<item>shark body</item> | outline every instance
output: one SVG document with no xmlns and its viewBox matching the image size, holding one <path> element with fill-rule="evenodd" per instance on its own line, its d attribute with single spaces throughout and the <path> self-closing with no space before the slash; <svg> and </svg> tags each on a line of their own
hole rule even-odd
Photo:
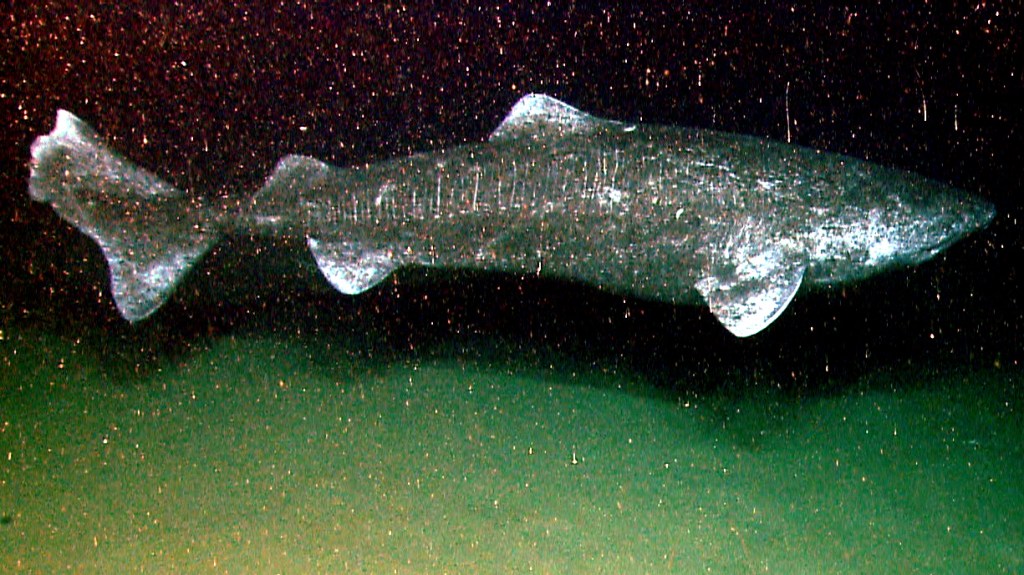
<svg viewBox="0 0 1024 575">
<path fill-rule="evenodd" d="M 728 330 L 741 338 L 760 332 L 781 314 L 800 288 L 857 280 L 892 266 L 922 262 L 972 231 L 985 227 L 995 215 L 992 205 L 941 183 L 853 158 L 747 136 L 670 126 L 633 124 L 597 118 L 550 97 L 534 94 L 523 97 L 485 142 L 342 169 L 297 154 L 283 158 L 260 190 L 238 208 L 205 206 L 109 149 L 92 128 L 69 112 L 59 110 L 54 130 L 33 142 L 30 194 L 98 243 L 108 262 L 113 297 L 121 315 L 138 322 L 160 308 L 194 263 L 226 232 L 304 237 L 321 272 L 338 291 L 355 295 L 373 287 L 404 265 L 463 267 L 567 278 L 635 296 L 684 304 L 704 303 Z"/>
</svg>

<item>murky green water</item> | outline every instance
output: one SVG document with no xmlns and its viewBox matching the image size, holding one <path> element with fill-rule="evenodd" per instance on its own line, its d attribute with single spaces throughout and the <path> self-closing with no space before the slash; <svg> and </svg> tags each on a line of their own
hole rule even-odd
<svg viewBox="0 0 1024 575">
<path fill-rule="evenodd" d="M 324 341 L 241 335 L 203 340 L 175 353 L 139 361 L 132 351 L 107 348 L 101 338 L 76 340 L 6 327 L 0 350 L 0 571 L 19 573 L 1017 573 L 1024 572 L 1024 397 L 1020 369 L 994 368 L 974 373 L 909 367 L 897 373 L 874 373 L 817 397 L 734 384 L 659 387 L 629 373 L 531 367 L 450 359 L 365 362 Z"/>
</svg>

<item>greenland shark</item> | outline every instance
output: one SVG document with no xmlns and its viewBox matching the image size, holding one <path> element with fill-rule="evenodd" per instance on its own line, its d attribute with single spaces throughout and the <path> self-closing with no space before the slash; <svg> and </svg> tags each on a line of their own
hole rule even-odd
<svg viewBox="0 0 1024 575">
<path fill-rule="evenodd" d="M 163 305 L 196 261 L 226 233 L 304 238 L 322 274 L 340 293 L 358 294 L 376 286 L 398 268 L 410 265 L 467 268 L 563 278 L 638 297 L 684 304 L 704 303 L 727 330 L 741 338 L 761 332 L 780 315 L 800 289 L 858 280 L 890 267 L 922 263 L 969 233 L 985 227 L 995 215 L 993 205 L 942 183 L 854 158 L 748 136 L 672 126 L 629 123 L 599 118 L 545 95 L 531 94 L 520 99 L 486 141 L 342 169 L 300 154 L 283 157 L 258 192 L 230 207 L 193 198 L 108 148 L 94 129 L 70 112 L 59 110 L 53 131 L 33 142 L 29 194 L 97 243 L 108 263 L 113 300 L 126 321 L 141 321 Z"/>
</svg>

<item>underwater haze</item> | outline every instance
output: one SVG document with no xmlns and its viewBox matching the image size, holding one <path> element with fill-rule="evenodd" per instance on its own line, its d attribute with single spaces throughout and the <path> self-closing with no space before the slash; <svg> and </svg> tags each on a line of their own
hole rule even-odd
<svg viewBox="0 0 1024 575">
<path fill-rule="evenodd" d="M 32 331 L 4 334 L 1 506 L 4 570 L 28 573 L 521 573 L 1019 573 L 1024 567 L 1024 527 L 1021 393 L 1019 371 L 933 369 L 917 366 L 864 376 L 836 393 L 802 397 L 734 382 L 743 392 L 660 392 L 634 374 L 563 371 L 442 359 L 383 363 L 356 361 L 335 343 L 260 335 L 216 338 L 177 357 L 156 358 L 139 373 L 129 353 L 107 347 L 100 333 L 77 341 Z"/>
<path fill-rule="evenodd" d="M 827 573 L 1024 574 L 1024 259 L 1024 119 L 1020 9 L 1002 2 L 805 6 L 784 2 L 678 2 L 650 8 L 633 3 L 236 2 L 113 3 L 96 0 L 7 3 L 0 48 L 0 280 L 0 573 L 304 573 L 435 574 Z M 596 285 L 505 266 L 473 271 L 404 266 L 356 296 L 337 292 L 319 270 L 303 233 L 268 237 L 225 219 L 188 223 L 167 210 L 140 225 L 138 200 L 91 196 L 81 205 L 116 217 L 103 237 L 122 242 L 129 224 L 150 240 L 171 230 L 226 233 L 145 319 L 120 316 L 102 248 L 29 193 L 32 141 L 52 130 L 59 109 L 72 113 L 139 168 L 180 190 L 183 209 L 245 213 L 279 160 L 294 153 L 355 171 L 421 152 L 479 149 L 517 101 L 541 93 L 602 118 L 767 139 L 913 173 L 976 197 L 988 225 L 953 245 L 934 241 L 928 262 L 798 294 L 760 333 L 735 338 L 705 305 L 675 305 L 600 289 L 602 266 L 592 265 Z M 736 257 L 770 262 L 775 235 L 767 234 Z M 726 222 L 680 213 L 688 225 L 719 230 Z M 134 273 L 140 246 L 130 242 L 118 263 Z M 604 240 L 600 230 L 565 217 L 584 238 Z M 53 181 L 78 184 L 57 156 Z M 933 202 L 939 216 L 963 212 L 964 204 Z M 840 260 L 857 247 L 855 242 L 828 244 Z M 768 229 L 780 222 L 748 205 Z M 288 205 L 302 223 L 302 197 Z"/>
</svg>

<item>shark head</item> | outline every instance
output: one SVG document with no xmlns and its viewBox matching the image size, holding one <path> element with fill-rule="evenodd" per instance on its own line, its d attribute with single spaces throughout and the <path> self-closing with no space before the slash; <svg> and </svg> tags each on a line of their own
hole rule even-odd
<svg viewBox="0 0 1024 575">
<path fill-rule="evenodd" d="M 928 260 L 966 235 L 986 226 L 996 214 L 992 205 L 945 184 L 914 174 L 884 167 L 845 156 L 825 154 L 799 148 L 786 148 L 752 177 L 741 173 L 739 178 L 758 182 L 739 196 L 748 201 L 747 210 L 733 210 L 703 249 L 707 261 L 694 285 L 714 315 L 733 334 L 743 338 L 760 332 L 781 314 L 802 286 L 826 285 L 863 279 L 891 267 L 916 264 Z"/>
<path fill-rule="evenodd" d="M 995 208 L 988 202 L 969 195 L 961 190 L 913 173 L 899 171 L 857 161 L 855 166 L 847 166 L 842 204 L 822 209 L 824 217 L 809 232 L 809 266 L 806 278 L 809 282 L 826 284 L 860 279 L 893 266 L 913 265 L 926 261 L 970 233 L 986 227 L 995 215 Z"/>
</svg>

